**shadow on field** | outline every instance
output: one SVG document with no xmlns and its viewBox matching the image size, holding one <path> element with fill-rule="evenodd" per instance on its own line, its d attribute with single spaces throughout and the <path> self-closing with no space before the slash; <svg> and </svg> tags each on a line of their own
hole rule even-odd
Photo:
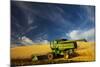
<svg viewBox="0 0 100 67">
<path fill-rule="evenodd" d="M 39 60 L 38 61 L 34 61 L 33 63 L 32 58 L 20 59 L 12 59 L 11 62 L 11 67 L 21 66 L 30 65 L 35 65 L 46 64 L 50 64 L 63 63 L 67 63 L 74 62 L 70 60 L 70 62 L 68 59 L 64 59 L 64 56 L 62 55 L 58 55 L 53 57 L 55 58 L 53 60 L 49 60 L 48 61 L 47 56 L 39 56 L 38 58 Z M 74 54 L 69 56 L 69 59 L 75 57 L 79 56 L 80 55 L 76 53 Z"/>
</svg>

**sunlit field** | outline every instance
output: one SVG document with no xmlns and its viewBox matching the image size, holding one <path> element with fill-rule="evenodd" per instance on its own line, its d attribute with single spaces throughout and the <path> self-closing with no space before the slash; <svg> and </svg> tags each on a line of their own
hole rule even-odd
<svg viewBox="0 0 100 67">
<path fill-rule="evenodd" d="M 76 61 L 94 61 L 95 59 L 95 43 L 93 42 L 78 42 L 78 49 L 77 47 L 76 52 L 80 55 L 71 59 L 73 60 Z"/>
<path fill-rule="evenodd" d="M 39 56 L 45 55 L 51 52 L 52 52 L 52 51 L 49 44 L 44 44 L 40 45 L 40 44 L 35 45 L 35 44 L 31 46 L 23 46 L 19 47 L 11 48 L 11 59 L 15 60 L 13 59 L 18 59 L 16 64 L 19 65 L 24 65 L 37 64 L 41 64 L 56 63 L 65 63 L 69 62 L 67 63 L 72 62 L 82 62 L 95 61 L 95 43 L 93 42 L 77 42 L 78 46 L 77 50 L 76 48 L 75 51 L 78 55 L 74 57 L 68 59 L 64 59 L 64 57 L 63 56 L 59 58 L 54 58 L 54 59 L 50 61 L 46 60 L 48 61 L 45 61 L 31 62 L 31 57 L 33 55 L 39 55 L 37 56 L 41 55 Z M 19 62 L 22 60 L 21 59 L 26 61 L 24 63 L 24 61 L 20 63 Z M 18 62 L 19 58 L 21 60 Z M 14 63 L 12 61 L 10 62 Z M 30 60 L 28 60 L 29 58 Z"/>
</svg>

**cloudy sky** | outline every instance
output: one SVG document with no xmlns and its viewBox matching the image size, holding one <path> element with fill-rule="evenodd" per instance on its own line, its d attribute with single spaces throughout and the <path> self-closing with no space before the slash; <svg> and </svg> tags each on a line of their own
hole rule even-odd
<svg viewBox="0 0 100 67">
<path fill-rule="evenodd" d="M 52 41 L 52 40 L 64 38 L 69 39 L 82 39 L 84 38 L 88 40 L 89 41 L 94 41 L 95 35 L 95 8 L 94 6 L 84 5 L 79 5 L 57 4 L 42 3 L 30 2 L 16 1 L 12 1 L 11 4 L 11 42 L 13 43 L 17 43 L 17 41 L 20 41 L 21 44 L 26 44 L 24 43 L 31 44 L 35 42 L 45 42 Z"/>
</svg>

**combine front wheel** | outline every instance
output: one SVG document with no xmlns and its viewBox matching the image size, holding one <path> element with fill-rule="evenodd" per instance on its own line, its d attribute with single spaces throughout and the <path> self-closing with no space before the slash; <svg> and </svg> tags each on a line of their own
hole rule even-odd
<svg viewBox="0 0 100 67">
<path fill-rule="evenodd" d="M 54 54 L 50 53 L 47 55 L 48 59 L 48 60 L 52 60 L 53 59 L 53 55 Z"/>
</svg>

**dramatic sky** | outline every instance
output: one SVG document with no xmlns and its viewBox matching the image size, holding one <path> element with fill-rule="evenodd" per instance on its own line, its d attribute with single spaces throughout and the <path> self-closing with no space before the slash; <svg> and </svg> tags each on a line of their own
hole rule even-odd
<svg viewBox="0 0 100 67">
<path fill-rule="evenodd" d="M 11 42 L 14 43 L 18 43 L 15 41 L 19 41 L 23 44 L 30 44 L 36 42 L 46 42 L 51 41 L 55 39 L 67 38 L 68 39 L 80 39 L 84 38 L 88 40 L 89 41 L 94 41 L 95 35 L 95 8 L 94 6 L 82 5 L 76 5 L 60 4 L 52 4 L 44 3 L 28 2 L 16 1 L 12 1 L 11 4 Z"/>
</svg>

